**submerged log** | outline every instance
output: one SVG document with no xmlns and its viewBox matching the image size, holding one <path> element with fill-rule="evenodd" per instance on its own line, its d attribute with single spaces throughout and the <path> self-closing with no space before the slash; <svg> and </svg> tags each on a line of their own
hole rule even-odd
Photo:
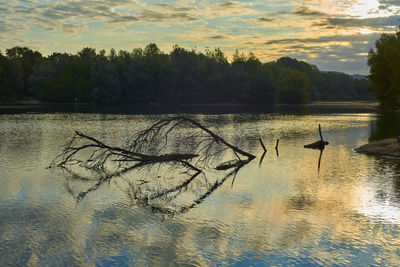
<svg viewBox="0 0 400 267">
<path fill-rule="evenodd" d="M 319 130 L 320 140 L 317 141 L 307 145 L 304 145 L 304 148 L 319 149 L 323 149 L 326 147 L 324 146 L 329 144 L 329 142 L 323 140 L 323 137 L 321 131 L 321 126 L 319 123 Z"/>
<path fill-rule="evenodd" d="M 326 147 L 324 146 L 329 144 L 329 142 L 325 141 L 323 141 L 319 140 L 315 142 L 307 145 L 304 145 L 304 148 L 319 149 L 324 149 L 322 148 Z"/>
</svg>

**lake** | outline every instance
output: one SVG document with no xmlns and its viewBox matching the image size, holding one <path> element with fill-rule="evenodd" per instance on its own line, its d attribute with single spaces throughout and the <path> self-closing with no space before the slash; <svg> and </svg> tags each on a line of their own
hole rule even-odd
<svg viewBox="0 0 400 267">
<path fill-rule="evenodd" d="M 176 167 L 159 166 L 155 168 L 116 175 L 98 186 L 92 187 L 97 181 L 77 179 L 68 172 L 47 168 L 77 130 L 111 145 L 120 146 L 135 132 L 142 130 L 168 115 L 168 109 L 146 107 L 144 111 L 139 109 L 97 108 L 71 105 L 62 107 L 52 106 L 4 106 L 0 109 L 0 265 L 85 265 L 133 265 L 137 266 L 190 265 L 284 266 L 305 265 L 400 266 L 400 160 L 356 154 L 353 149 L 371 140 L 395 134 L 393 128 L 399 129 L 398 122 L 380 118 L 373 108 L 359 106 L 279 107 L 273 110 L 260 108 L 247 111 L 244 107 L 224 108 L 191 107 L 187 112 L 189 116 L 241 149 L 257 156 L 234 174 L 215 170 L 215 164 L 235 158 L 231 152 L 221 152 L 218 158 L 213 158 L 197 177 L 184 186 L 179 187 L 188 172 Z M 194 145 L 181 137 L 192 130 L 179 126 L 173 136 L 174 146 L 166 152 L 187 151 Z M 173 194 L 159 199 L 151 205 L 136 200 L 131 194 L 148 194 L 180 187 Z M 322 128 L 323 138 L 330 142 L 321 155 L 320 150 L 304 149 L 303 145 L 319 140 L 318 123 Z M 259 142 L 260 137 L 268 149 L 262 160 L 263 150 Z M 165 212 L 155 209 L 155 205 L 173 212 Z M 278 152 L 274 148 L 279 138 Z"/>
</svg>

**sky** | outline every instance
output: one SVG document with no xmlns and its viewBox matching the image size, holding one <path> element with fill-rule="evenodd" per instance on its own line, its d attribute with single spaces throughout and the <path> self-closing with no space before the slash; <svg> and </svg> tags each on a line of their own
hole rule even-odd
<svg viewBox="0 0 400 267">
<path fill-rule="evenodd" d="M 135 48 L 143 47 L 150 43 L 156 43 L 160 49 L 168 53 L 175 44 L 188 49 L 196 49 L 203 51 L 208 48 L 220 47 L 229 58 L 236 49 L 242 52 L 252 52 L 263 62 L 273 61 L 283 56 L 288 56 L 314 64 L 321 70 L 339 71 L 351 74 L 367 74 L 369 69 L 366 63 L 369 50 L 382 33 L 394 33 L 400 25 L 400 0 L 272 0 L 238 1 L 184 0 L 169 1 L 119 0 L 67 0 L 63 1 L 45 0 L 0 0 L 0 48 L 2 52 L 14 46 L 26 46 L 47 55 L 57 52 L 75 53 L 85 47 L 108 50 L 112 49 L 130 51 Z"/>
</svg>

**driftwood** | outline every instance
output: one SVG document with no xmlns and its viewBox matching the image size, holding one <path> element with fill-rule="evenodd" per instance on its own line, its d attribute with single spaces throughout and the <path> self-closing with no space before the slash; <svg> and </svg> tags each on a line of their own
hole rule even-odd
<svg viewBox="0 0 400 267">
<path fill-rule="evenodd" d="M 165 162 L 177 162 L 186 163 L 196 158 L 200 158 L 200 161 L 205 161 L 215 155 L 229 149 L 241 160 L 240 156 L 246 157 L 247 161 L 255 158 L 255 156 L 227 142 L 221 137 L 199 123 L 189 118 L 183 117 L 172 117 L 163 119 L 154 124 L 147 129 L 139 132 L 131 137 L 125 146 L 119 147 L 107 145 L 101 141 L 80 132 L 76 131 L 71 141 L 66 144 L 64 149 L 60 155 L 51 163 L 50 167 L 64 167 L 76 165 L 92 170 L 102 170 L 107 167 L 107 163 L 118 163 L 116 170 L 127 166 L 132 167 L 132 164 L 138 164 L 142 165 L 155 164 Z M 183 138 L 182 142 L 189 140 L 195 141 L 192 153 L 162 153 L 167 147 L 170 140 L 171 131 L 184 124 L 197 131 L 188 130 L 189 134 Z M 84 151 L 90 151 L 90 154 L 84 158 L 80 155 Z M 216 145 L 222 146 L 221 150 L 216 151 Z"/>
<path fill-rule="evenodd" d="M 187 211 L 200 203 L 226 181 L 229 177 L 233 177 L 232 185 L 239 170 L 248 163 L 255 158 L 255 156 L 231 144 L 205 126 L 190 118 L 180 116 L 165 118 L 155 123 L 146 129 L 133 134 L 124 145 L 118 146 L 109 145 L 95 138 L 77 131 L 73 137 L 65 146 L 61 154 L 52 161 L 50 168 L 62 170 L 66 177 L 66 189 L 78 202 L 85 198 L 89 193 L 94 192 L 106 184 L 117 184 L 126 194 L 132 203 L 150 208 L 154 212 L 170 215 Z M 235 158 L 227 162 L 219 163 L 225 153 L 230 151 Z M 193 192 L 186 194 L 190 196 L 198 195 L 192 202 L 187 202 L 188 196 L 182 196 L 189 188 L 193 188 Z M 214 183 L 210 182 L 206 176 L 207 171 L 215 172 L 212 177 L 217 179 Z M 225 171 L 229 171 L 219 182 L 216 175 Z M 82 182 L 86 189 L 82 189 Z M 74 185 L 80 182 L 80 186 Z M 183 148 L 178 146 L 183 144 Z"/>
<path fill-rule="evenodd" d="M 306 145 L 304 145 L 304 148 L 319 149 L 323 149 L 326 147 L 324 146 L 329 144 L 329 142 L 323 140 L 323 137 L 321 131 L 321 127 L 319 123 L 319 130 L 320 140 L 317 141 L 313 143 Z"/>
</svg>

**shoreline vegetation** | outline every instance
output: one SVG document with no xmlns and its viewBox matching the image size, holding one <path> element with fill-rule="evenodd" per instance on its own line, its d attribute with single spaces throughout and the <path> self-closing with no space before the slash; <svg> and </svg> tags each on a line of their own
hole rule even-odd
<svg viewBox="0 0 400 267">
<path fill-rule="evenodd" d="M 206 49 L 203 53 L 194 49 L 190 50 L 175 45 L 170 53 L 163 52 L 153 42 L 144 48 L 136 48 L 131 51 L 116 51 L 112 48 L 107 54 L 105 50 L 97 51 L 91 47 L 84 48 L 76 54 L 56 53 L 45 56 L 26 47 L 14 47 L 6 50 L 4 56 L 0 51 L 0 101 L 18 101 L 26 99 L 37 99 L 42 102 L 57 103 L 90 103 L 110 105 L 155 103 L 160 104 L 211 104 L 232 103 L 262 105 L 285 104 L 301 104 L 318 101 L 336 101 L 375 100 L 374 92 L 369 91 L 370 83 L 368 77 L 357 75 L 353 76 L 337 72 L 321 71 L 314 65 L 285 56 L 273 62 L 262 63 L 254 54 L 236 51 L 230 62 L 220 48 Z"/>
<path fill-rule="evenodd" d="M 115 105 L 109 104 L 84 103 L 80 102 L 60 103 L 42 102 L 38 100 L 33 99 L 29 100 L 25 100 L 8 102 L 0 101 L 0 112 L 12 112 L 12 110 L 20 112 L 23 110 L 34 112 L 62 112 L 85 113 L 89 112 L 100 113 L 149 114 L 225 114 L 248 113 L 277 113 L 304 114 L 316 112 L 334 113 L 342 111 L 346 113 L 351 112 L 375 112 L 379 111 L 379 103 L 371 101 L 317 101 L 299 104 L 282 104 L 276 103 L 265 105 L 257 104 L 235 103 L 190 103 L 174 104 L 146 103 L 124 104 Z"/>
<path fill-rule="evenodd" d="M 385 124 L 390 125 L 389 137 L 398 137 L 382 139 L 380 131 L 375 129 L 376 135 L 373 139 L 377 139 L 379 141 L 370 140 L 371 142 L 355 149 L 355 151 L 371 155 L 392 157 L 396 158 L 400 158 L 400 145 L 398 141 L 400 137 L 399 125 L 400 104 L 400 31 L 400 27 L 395 34 L 391 34 L 383 33 L 375 43 L 375 50 L 371 49 L 368 54 L 368 64 L 370 68 L 369 78 L 373 89 L 380 104 L 380 110 L 389 113 L 385 116 L 378 117 L 377 126 L 379 130 L 379 124 Z M 382 134 L 387 136 L 387 133 Z"/>
<path fill-rule="evenodd" d="M 268 106 L 322 106 L 355 107 L 363 107 L 377 109 L 379 108 L 379 102 L 371 100 L 356 100 L 354 101 L 312 101 L 305 103 L 293 104 L 273 103 Z M 26 99 L 24 100 L 0 101 L 0 106 L 25 105 L 59 105 L 59 102 L 49 102 L 41 101 L 38 99 Z M 181 106 L 228 106 L 226 107 L 233 106 L 258 106 L 253 104 L 239 103 L 229 103 L 179 103 L 174 105 Z M 135 106 L 160 106 L 167 105 L 169 104 L 155 103 L 135 103 Z M 95 104 L 90 102 L 64 102 L 63 105 L 90 105 Z"/>
</svg>

